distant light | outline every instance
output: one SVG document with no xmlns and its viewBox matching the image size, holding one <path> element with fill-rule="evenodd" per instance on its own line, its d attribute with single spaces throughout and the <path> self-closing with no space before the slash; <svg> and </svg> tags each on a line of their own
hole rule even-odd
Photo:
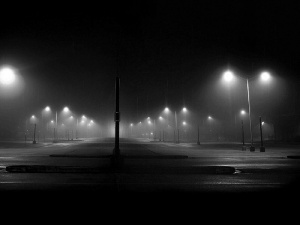
<svg viewBox="0 0 300 225">
<path fill-rule="evenodd" d="M 247 113 L 243 110 L 241 110 L 241 114 L 243 115 Z"/>
<path fill-rule="evenodd" d="M 143 123 L 141 122 L 140 120 L 139 124 Z"/>
<path fill-rule="evenodd" d="M 264 125 L 264 123 L 266 122 L 262 121 L 262 125 Z"/>
<path fill-rule="evenodd" d="M 54 123 L 53 119 L 52 121 L 51 119 L 51 123 Z"/>
<path fill-rule="evenodd" d="M 169 112 L 169 108 L 167 106 L 164 110 L 165 112 Z"/>
<path fill-rule="evenodd" d="M 131 122 L 130 126 L 134 126 L 133 125 Z"/>
<path fill-rule="evenodd" d="M 70 119 L 73 119 L 73 116 L 70 116 Z"/>
<path fill-rule="evenodd" d="M 64 126 L 63 122 L 62 125 L 63 126 Z"/>
<path fill-rule="evenodd" d="M 151 121 L 148 121 L 148 124 L 151 124 Z"/>
<path fill-rule="evenodd" d="M 262 72 L 261 75 L 262 80 L 266 81 L 270 79 L 270 73 L 266 72 Z"/>
<path fill-rule="evenodd" d="M 90 122 L 93 123 L 94 123 L 92 119 Z"/>
<path fill-rule="evenodd" d="M 208 119 L 211 120 L 213 118 L 210 116 L 208 116 Z"/>
<path fill-rule="evenodd" d="M 153 135 L 152 131 L 150 134 Z"/>
<path fill-rule="evenodd" d="M 84 119 L 83 121 L 82 119 L 81 123 L 85 123 Z"/>
<path fill-rule="evenodd" d="M 86 119 L 85 115 L 82 115 L 82 119 Z"/>
<path fill-rule="evenodd" d="M 45 106 L 45 111 L 50 111 L 50 107 L 48 105 L 46 108 Z"/>
<path fill-rule="evenodd" d="M 160 115 L 159 120 L 163 120 L 163 116 L 162 118 Z"/>
<path fill-rule="evenodd" d="M 36 117 L 33 115 L 30 117 L 34 119 Z"/>
<path fill-rule="evenodd" d="M 0 82 L 5 85 L 9 85 L 13 83 L 15 80 L 15 74 L 13 70 L 9 68 L 4 68 L 0 70 Z"/>
<path fill-rule="evenodd" d="M 224 73 L 224 77 L 225 81 L 229 82 L 233 79 L 233 75 L 234 76 L 232 72 L 228 70 L 229 71 L 227 71 Z"/>
<path fill-rule="evenodd" d="M 183 112 L 187 112 L 187 110 L 185 106 L 183 109 Z"/>
<path fill-rule="evenodd" d="M 182 124 L 185 125 L 186 125 L 186 122 L 184 120 Z"/>
<path fill-rule="evenodd" d="M 151 117 L 147 117 L 147 120 L 151 119 L 149 118 Z"/>
<path fill-rule="evenodd" d="M 68 107 L 64 107 L 63 111 L 65 112 L 69 112 L 69 108 Z"/>
</svg>

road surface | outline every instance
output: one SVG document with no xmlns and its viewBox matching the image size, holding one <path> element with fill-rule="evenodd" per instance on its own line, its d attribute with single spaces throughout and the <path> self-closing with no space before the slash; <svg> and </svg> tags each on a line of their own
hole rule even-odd
<svg viewBox="0 0 300 225">
<path fill-rule="evenodd" d="M 199 145 L 192 143 L 184 143 L 180 144 L 172 143 L 155 142 L 147 139 L 120 139 L 120 150 L 124 160 L 123 167 L 118 169 L 111 168 L 111 158 L 114 146 L 114 139 L 87 139 L 80 141 L 66 141 L 61 143 L 15 144 L 2 144 L 0 151 L 0 191 L 6 194 L 15 194 L 23 196 L 25 193 L 58 194 L 66 196 L 82 196 L 91 195 L 99 199 L 116 194 L 160 194 L 173 196 L 190 195 L 202 198 L 221 196 L 267 196 L 274 198 L 299 197 L 300 165 L 299 161 L 300 151 L 295 147 L 266 147 L 266 152 L 260 152 L 258 147 L 255 152 L 242 151 L 240 144 L 218 143 L 203 143 Z"/>
</svg>

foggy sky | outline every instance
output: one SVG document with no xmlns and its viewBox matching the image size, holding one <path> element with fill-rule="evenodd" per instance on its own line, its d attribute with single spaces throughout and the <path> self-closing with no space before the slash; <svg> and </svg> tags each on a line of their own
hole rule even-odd
<svg viewBox="0 0 300 225">
<path fill-rule="evenodd" d="M 31 6 L 21 9 L 15 9 L 12 16 L 9 11 L 1 15 L 3 24 L 0 36 L 0 63 L 12 65 L 18 69 L 24 80 L 25 86 L 22 97 L 2 99 L 2 113 L 12 112 L 16 115 L 21 112 L 24 118 L 33 111 L 48 105 L 58 108 L 68 105 L 72 110 L 88 114 L 99 119 L 109 118 L 113 119 L 114 103 L 114 86 L 115 76 L 121 76 L 121 116 L 128 121 L 135 120 L 162 109 L 166 105 L 178 109 L 184 105 L 202 113 L 217 112 L 228 107 L 223 95 L 224 91 L 218 84 L 222 72 L 228 68 L 234 68 L 243 76 L 251 76 L 263 69 L 270 69 L 278 79 L 273 86 L 274 94 L 269 97 L 270 106 L 275 107 L 280 112 L 280 101 L 288 105 L 287 111 L 293 108 L 292 98 L 294 94 L 289 87 L 296 79 L 299 54 L 299 29 L 298 8 L 295 4 L 283 3 L 276 3 L 272 1 L 227 2 L 199 1 L 145 1 L 141 3 L 137 1 L 120 4 L 115 2 L 103 4 L 99 6 L 62 6 L 42 7 L 38 10 L 32 10 Z M 246 105 L 245 92 L 241 85 L 235 90 L 240 98 L 234 101 L 235 106 Z M 254 94 L 254 110 L 261 111 L 260 97 Z M 284 101 L 290 99 L 290 104 Z"/>
</svg>

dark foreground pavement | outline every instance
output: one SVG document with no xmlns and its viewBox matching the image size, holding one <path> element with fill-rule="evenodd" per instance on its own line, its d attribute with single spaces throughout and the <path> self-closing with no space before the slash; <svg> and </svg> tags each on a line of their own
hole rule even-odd
<svg viewBox="0 0 300 225">
<path fill-rule="evenodd" d="M 300 187 L 299 183 L 300 169 L 298 156 L 300 155 L 297 147 L 274 146 L 266 148 L 266 152 L 259 152 L 258 148 L 255 152 L 242 151 L 239 144 L 204 143 L 200 145 L 185 143 L 180 144 L 153 142 L 146 140 L 138 140 L 122 139 L 120 143 L 121 155 L 124 163 L 118 168 L 112 167 L 111 160 L 112 151 L 114 146 L 113 139 L 100 139 L 98 140 L 86 140 L 79 142 L 69 142 L 40 144 L 30 147 L 6 145 L 0 149 L 0 192 L 3 198 L 10 200 L 22 199 L 29 202 L 34 198 L 44 202 L 62 201 L 66 204 L 71 202 L 76 204 L 82 201 L 87 202 L 113 202 L 121 199 L 125 202 L 129 202 L 135 199 L 144 203 L 156 201 L 157 207 L 166 202 L 176 204 L 183 200 L 190 201 L 198 207 L 202 207 L 206 204 L 216 203 L 219 208 L 236 200 L 241 204 L 236 207 L 245 207 L 251 203 L 268 205 L 273 202 L 289 201 L 299 199 Z"/>
</svg>

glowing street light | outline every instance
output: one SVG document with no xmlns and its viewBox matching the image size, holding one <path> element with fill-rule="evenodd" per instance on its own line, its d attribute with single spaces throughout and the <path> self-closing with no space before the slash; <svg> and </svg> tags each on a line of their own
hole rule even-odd
<svg viewBox="0 0 300 225">
<path fill-rule="evenodd" d="M 234 76 L 232 72 L 228 70 L 225 72 L 224 73 L 224 77 L 225 81 L 230 82 L 233 78 Z"/>
<path fill-rule="evenodd" d="M 245 110 L 241 110 L 240 114 L 241 112 L 241 115 L 245 115 L 246 114 Z"/>
<path fill-rule="evenodd" d="M 270 73 L 268 72 L 262 72 L 261 75 L 262 80 L 267 81 L 270 79 Z"/>
<path fill-rule="evenodd" d="M 10 84 L 14 83 L 16 76 L 14 70 L 10 69 L 12 68 L 5 67 L 0 70 L 0 83 L 2 83 L 4 85 L 12 85 Z"/>
<path fill-rule="evenodd" d="M 132 136 L 132 131 L 133 123 L 130 124 L 131 131 L 130 136 Z"/>
<path fill-rule="evenodd" d="M 68 107 L 64 107 L 63 110 L 65 113 L 69 112 L 69 108 Z"/>
<path fill-rule="evenodd" d="M 246 78 L 239 76 L 236 76 L 241 78 L 244 80 L 246 80 L 247 90 L 247 95 L 249 111 L 249 118 L 250 126 L 251 142 L 250 151 L 255 151 L 255 147 L 253 145 L 253 136 L 252 132 L 251 117 L 251 110 L 249 85 L 249 80 L 258 76 L 256 75 L 249 78 L 248 77 Z M 228 70 L 223 75 L 225 81 L 230 82 L 233 78 L 235 76 L 232 72 Z M 270 74 L 267 72 L 265 71 L 260 74 L 260 75 L 263 81 L 266 81 L 270 79 Z"/>
</svg>

